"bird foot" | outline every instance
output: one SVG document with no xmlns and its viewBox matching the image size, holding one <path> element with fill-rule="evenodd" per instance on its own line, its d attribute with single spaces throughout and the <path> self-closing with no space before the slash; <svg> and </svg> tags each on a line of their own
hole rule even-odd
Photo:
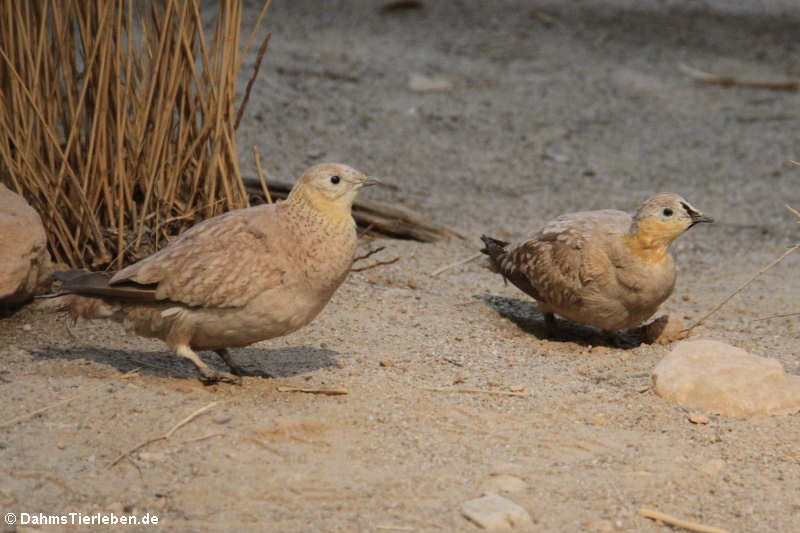
<svg viewBox="0 0 800 533">
<path fill-rule="evenodd" d="M 211 385 L 220 382 L 238 385 L 242 385 L 242 377 L 226 372 L 207 369 L 209 370 L 203 370 L 200 379 L 204 385 Z"/>
</svg>

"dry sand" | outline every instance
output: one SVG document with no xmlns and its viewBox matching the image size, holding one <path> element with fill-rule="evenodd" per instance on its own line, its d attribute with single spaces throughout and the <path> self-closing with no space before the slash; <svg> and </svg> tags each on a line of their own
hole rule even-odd
<svg viewBox="0 0 800 533">
<path fill-rule="evenodd" d="M 287 181 L 311 163 L 339 159 L 399 187 L 368 190 L 364 197 L 403 204 L 464 234 L 468 239 L 429 244 L 383 239 L 365 240 L 361 247 L 387 246 L 371 259 L 401 258 L 395 264 L 351 275 L 316 321 L 295 334 L 233 352 L 250 371 L 273 373 L 277 378 L 247 377 L 243 386 L 201 386 L 193 369 L 158 342 L 129 337 L 114 323 L 80 323 L 68 331 L 61 317 L 26 308 L 0 321 L 0 411 L 5 421 L 77 395 L 75 400 L 0 430 L 0 512 L 155 512 L 162 531 L 477 531 L 458 511 L 463 502 L 480 496 L 499 473 L 525 482 L 507 497 L 528 510 L 538 531 L 669 531 L 636 513 L 643 506 L 734 531 L 800 531 L 800 416 L 731 419 L 710 415 L 708 424 L 692 424 L 685 409 L 664 403 L 648 389 L 650 372 L 670 346 L 611 348 L 589 328 L 568 327 L 557 340 L 544 339 L 542 319 L 527 297 L 474 262 L 433 278 L 430 271 L 476 252 L 482 231 L 501 238 L 521 236 L 564 211 L 609 207 L 627 209 L 661 189 L 680 193 L 719 222 L 695 228 L 675 244 L 679 286 L 661 311 L 692 322 L 800 235 L 784 203 L 800 207 L 800 170 L 787 162 L 797 157 L 800 96 L 795 92 L 697 85 L 676 67 L 680 63 L 721 74 L 760 79 L 800 79 L 800 9 L 795 1 L 629 0 L 424 2 L 424 9 L 382 13 L 379 2 L 276 1 L 266 23 L 274 35 L 238 138 L 243 170 L 254 175 L 251 147 L 258 145 L 269 175 Z M 800 311 L 799 256 L 792 256 L 731 301 L 700 333 L 779 360 L 790 374 L 800 374 L 798 317 L 758 320 L 767 315 Z M 107 468 L 119 455 L 214 401 L 223 401 L 176 431 Z M 522 387 L 529 397 L 431 392 L 421 387 L 452 386 L 497 390 Z M 284 384 L 306 387 L 347 387 L 345 397 L 279 392 Z M 408 89 L 412 73 L 436 79 L 450 89 L 425 93 Z M 243 88 L 254 62 L 250 57 L 240 79 Z M 250 1 L 248 21 L 261 7 Z M 220 368 L 214 353 L 203 357 Z"/>
</svg>

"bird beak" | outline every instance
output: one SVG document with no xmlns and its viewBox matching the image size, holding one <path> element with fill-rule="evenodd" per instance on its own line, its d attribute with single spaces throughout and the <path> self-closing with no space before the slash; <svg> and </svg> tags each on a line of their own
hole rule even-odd
<svg viewBox="0 0 800 533">
<path fill-rule="evenodd" d="M 688 204 L 683 202 L 681 204 L 682 206 L 690 216 L 692 222 L 690 227 L 698 223 L 713 223 L 714 219 L 710 217 L 704 215 L 702 212 L 698 211 Z"/>
<path fill-rule="evenodd" d="M 692 226 L 698 223 L 713 223 L 714 219 L 708 216 L 706 216 L 699 212 L 695 212 L 690 214 L 692 222 Z"/>
<path fill-rule="evenodd" d="M 378 179 L 373 177 L 369 177 L 363 182 L 362 183 L 362 187 L 367 186 L 379 185 L 382 182 Z"/>
</svg>

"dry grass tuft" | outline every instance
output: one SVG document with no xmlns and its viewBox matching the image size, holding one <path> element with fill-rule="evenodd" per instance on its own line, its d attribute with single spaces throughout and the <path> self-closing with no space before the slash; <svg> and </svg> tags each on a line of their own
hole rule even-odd
<svg viewBox="0 0 800 533">
<path fill-rule="evenodd" d="M 210 41 L 204 34 L 199 0 L 120 0 L 101 2 L 38 0 L 27 2 L 4 1 L 0 10 L 0 179 L 25 197 L 43 217 L 53 258 L 74 267 L 119 268 L 156 250 L 170 238 L 198 220 L 249 204 L 239 171 L 235 135 L 236 119 L 244 109 L 235 110 L 237 73 L 268 8 L 267 1 L 245 45 L 241 47 L 241 1 L 221 2 L 215 16 L 216 28 Z"/>
</svg>

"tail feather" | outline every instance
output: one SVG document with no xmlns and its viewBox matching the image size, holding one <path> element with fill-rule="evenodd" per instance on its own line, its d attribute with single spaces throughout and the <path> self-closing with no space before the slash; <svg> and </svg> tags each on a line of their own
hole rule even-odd
<svg viewBox="0 0 800 533">
<path fill-rule="evenodd" d="M 68 270 L 54 273 L 54 279 L 62 282 L 61 288 L 64 292 L 81 295 L 103 297 L 130 302 L 156 302 L 155 294 L 156 284 L 144 285 L 129 281 L 110 285 L 113 274 L 105 272 L 90 272 L 78 270 Z"/>
<path fill-rule="evenodd" d="M 508 242 L 499 240 L 482 234 L 481 239 L 485 246 L 480 251 L 489 257 L 491 267 L 494 272 L 501 272 L 500 267 L 500 263 L 507 253 L 505 248 L 510 244 Z"/>
<path fill-rule="evenodd" d="M 47 304 L 47 308 L 59 311 L 66 311 L 74 318 L 92 319 L 97 318 L 108 318 L 117 319 L 121 318 L 122 304 L 126 302 L 155 302 L 155 287 L 140 285 L 130 282 L 113 286 L 109 284 L 112 274 L 104 272 L 90 272 L 79 270 L 68 270 L 54 273 L 54 279 L 61 282 L 61 294 L 56 296 Z"/>
</svg>

